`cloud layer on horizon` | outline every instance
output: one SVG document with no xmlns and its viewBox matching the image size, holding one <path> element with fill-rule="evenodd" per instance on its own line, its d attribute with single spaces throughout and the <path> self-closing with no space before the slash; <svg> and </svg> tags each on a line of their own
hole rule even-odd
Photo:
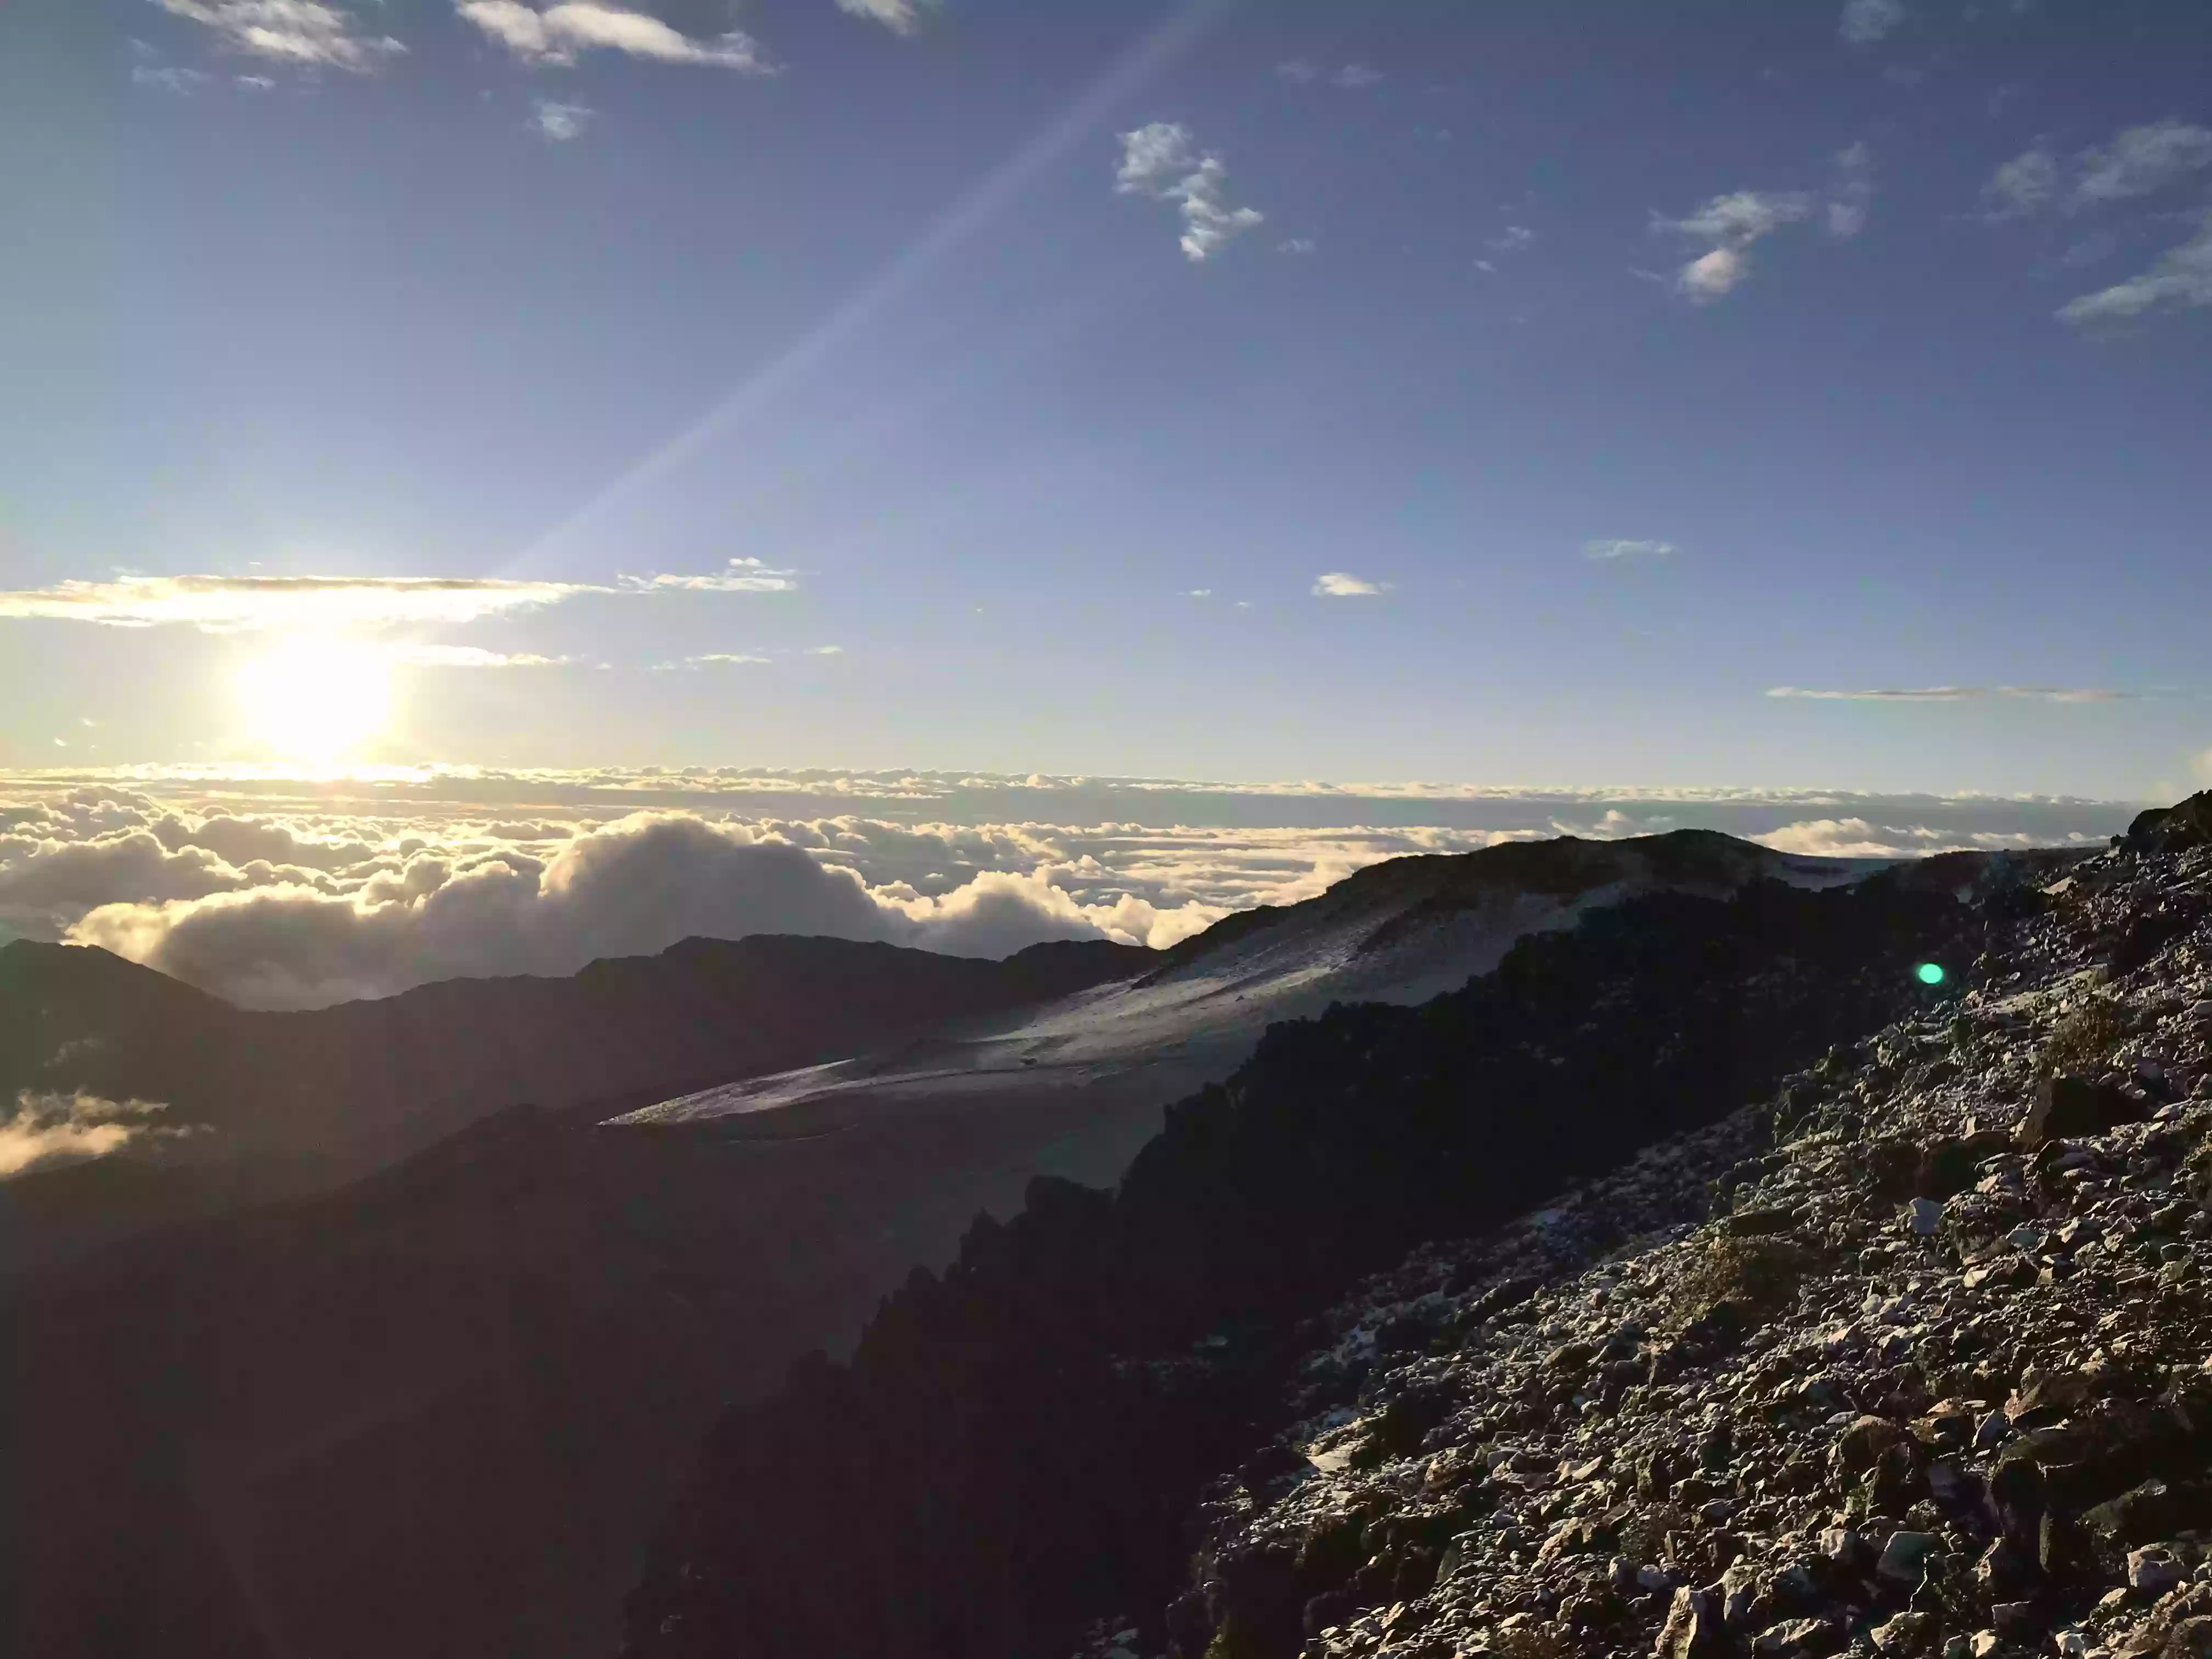
<svg viewBox="0 0 2212 1659">
<path fill-rule="evenodd" d="M 690 934 L 819 933 L 995 957 L 1045 939 L 1097 938 L 1164 946 L 1236 910 L 1309 897 L 1366 864 L 1413 853 L 1451 853 L 1562 832 L 1604 839 L 1697 825 L 1726 829 L 1788 851 L 1909 857 L 1956 848 L 2095 843 L 2132 815 L 2133 805 L 1784 794 L 1697 802 L 1597 791 L 1538 796 L 1332 797 L 1325 786 L 1281 786 L 1301 793 L 1206 795 L 1118 781 L 1056 781 L 1069 805 L 1121 808 L 1152 820 L 958 822 L 921 811 L 928 785 L 909 775 L 866 812 L 854 795 L 802 797 L 806 814 L 717 811 L 696 791 L 647 810 L 605 787 L 580 787 L 568 805 L 518 811 L 495 799 L 337 803 L 251 811 L 236 798 L 0 781 L 0 934 L 97 944 L 248 1006 L 297 1007 L 397 992 L 434 978 L 573 971 L 597 956 L 653 953 Z M 1000 808 L 1054 793 L 1054 780 L 945 779 L 933 806 L 957 811 L 957 782 L 999 788 Z M 1461 821 L 1388 823 L 1391 815 Z M 1243 822 L 1182 823 L 1206 813 Z"/>
</svg>

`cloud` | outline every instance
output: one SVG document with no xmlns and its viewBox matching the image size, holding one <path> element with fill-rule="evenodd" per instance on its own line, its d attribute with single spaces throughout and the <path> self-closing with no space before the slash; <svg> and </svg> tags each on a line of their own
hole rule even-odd
<svg viewBox="0 0 2212 1659">
<path fill-rule="evenodd" d="M 804 654 L 816 656 L 835 656 L 845 654 L 845 647 L 834 644 L 826 644 L 805 648 Z"/>
<path fill-rule="evenodd" d="M 1771 687 L 1764 695 L 1771 698 L 1840 701 L 1953 702 L 1993 698 L 2024 699 L 2061 703 L 2092 703 L 2130 700 L 2131 694 L 2105 688 L 1999 685 L 1996 686 L 1945 685 L 1905 689 L 1818 690 L 1786 686 Z"/>
<path fill-rule="evenodd" d="M 921 29 L 924 10 L 933 10 L 939 0 L 836 0 L 839 9 L 849 15 L 876 21 L 902 36 L 912 36 Z"/>
<path fill-rule="evenodd" d="M 2187 240 L 2161 254 L 2150 269 L 2113 286 L 2070 301 L 2056 313 L 2063 320 L 2079 325 L 2120 320 L 2156 310 L 2212 307 L 2212 212 L 2207 212 L 2197 221 L 2197 228 Z"/>
<path fill-rule="evenodd" d="M 142 64 L 132 67 L 131 77 L 134 85 L 160 88 L 177 95 L 185 95 L 212 78 L 204 72 L 189 68 Z"/>
<path fill-rule="evenodd" d="M 616 589 L 586 589 L 593 592 L 763 592 L 794 591 L 798 586 L 793 571 L 771 568 L 757 558 L 732 558 L 726 571 L 698 575 L 660 574 L 646 577 L 621 577 Z"/>
<path fill-rule="evenodd" d="M 1311 592 L 1315 596 L 1340 598 L 1377 596 L 1390 590 L 1391 584 L 1368 580 L 1346 572 L 1332 572 L 1321 574 L 1316 580 Z"/>
<path fill-rule="evenodd" d="M 713 653 L 685 657 L 675 662 L 653 665 L 659 670 L 684 669 L 691 670 L 709 666 L 740 665 L 766 665 L 772 659 L 765 655 L 749 653 Z"/>
<path fill-rule="evenodd" d="M 19 1091 L 12 1115 L 0 1119 L 0 1179 L 9 1178 L 41 1165 L 89 1160 L 118 1152 L 134 1138 L 149 1132 L 170 1137 L 190 1132 L 185 1129 L 149 1130 L 144 1120 L 167 1109 L 166 1103 L 132 1099 L 120 1103 L 85 1093 L 40 1093 Z"/>
<path fill-rule="evenodd" d="M 1836 175 L 1826 207 L 1826 228 L 1832 236 L 1847 240 L 1862 233 L 1868 221 L 1874 191 L 1871 149 L 1863 140 L 1842 150 L 1835 158 Z"/>
<path fill-rule="evenodd" d="M 775 67 L 756 41 L 740 31 L 729 31 L 710 40 L 693 39 L 653 16 L 590 0 L 563 0 L 543 8 L 518 0 L 455 0 L 459 15 L 527 64 L 570 66 L 584 51 L 605 50 L 658 62 L 725 68 L 744 73 L 770 74 Z"/>
<path fill-rule="evenodd" d="M 1741 191 L 1716 197 L 1681 220 L 1654 216 L 1653 232 L 1666 233 L 1715 244 L 1707 252 L 1680 266 L 1675 278 L 1676 289 L 1696 304 L 1710 303 L 1734 290 L 1749 276 L 1748 247 L 1784 226 L 1803 221 L 1812 215 L 1812 199 L 1804 192 Z"/>
<path fill-rule="evenodd" d="M 1610 538 L 1588 540 L 1582 545 L 1585 557 L 1595 561 L 1614 561 L 1629 558 L 1670 556 L 1676 550 L 1675 544 L 1666 541 Z"/>
<path fill-rule="evenodd" d="M 2212 130 L 2170 118 L 2122 130 L 2105 144 L 2079 152 L 2067 167 L 2042 143 L 1996 167 L 1982 194 L 1984 217 L 2002 221 L 2057 208 L 2072 213 L 2142 198 L 2169 188 L 2212 165 Z"/>
<path fill-rule="evenodd" d="M 392 36 L 356 33 L 355 18 L 344 9 L 314 0 L 152 0 L 164 11 L 203 25 L 216 32 L 227 49 L 307 67 L 328 67 L 367 73 L 406 48 Z"/>
<path fill-rule="evenodd" d="M 2041 210 L 2056 200 L 2062 184 L 2062 170 L 2053 153 L 2039 144 L 2000 165 L 1983 189 L 1982 198 L 1984 216 L 1993 219 L 2016 217 Z"/>
<path fill-rule="evenodd" d="M 2104 147 L 2086 151 L 2077 159 L 2077 177 L 2069 205 L 2079 208 L 2134 198 L 2156 192 L 2212 164 L 2212 130 L 2170 118 L 2122 131 Z"/>
<path fill-rule="evenodd" d="M 1177 123 L 1156 122 L 1119 135 L 1123 152 L 1116 173 L 1116 191 L 1176 203 L 1184 224 L 1179 246 L 1191 263 L 1203 262 L 1235 238 L 1264 222 L 1264 215 L 1250 207 L 1228 208 L 1221 197 L 1226 177 L 1225 166 L 1218 155 L 1194 151 L 1188 129 Z"/>
<path fill-rule="evenodd" d="M 277 884 L 185 902 L 110 903 L 92 910 L 70 931 L 71 939 L 102 946 L 228 996 L 259 1006 L 297 1006 L 392 992 L 436 978 L 507 973 L 572 973 L 593 957 L 652 953 L 684 937 L 782 933 L 892 941 L 963 954 L 999 955 L 1046 939 L 1105 937 L 1165 942 L 1219 913 L 1206 906 L 1164 919 L 1157 905 L 1125 892 L 1111 902 L 1083 902 L 1043 870 L 979 870 L 934 893 L 895 880 L 872 888 L 856 871 L 801 843 L 830 838 L 798 825 L 791 836 L 678 814 L 641 813 L 576 835 L 547 859 L 505 847 L 444 858 L 426 852 L 345 893 Z"/>
<path fill-rule="evenodd" d="M 1308 59 L 1296 58 L 1277 64 L 1274 71 L 1279 77 L 1295 85 L 1310 85 L 1320 82 L 1346 90 L 1364 90 L 1387 79 L 1383 72 L 1360 62 L 1347 63 L 1332 70 L 1324 70 Z"/>
<path fill-rule="evenodd" d="M 411 644 L 394 647 L 389 653 L 390 660 L 398 665 L 472 669 L 526 668 L 572 665 L 581 659 L 573 656 L 550 657 L 530 653 L 504 653 L 473 647 L 428 644 Z"/>
<path fill-rule="evenodd" d="M 1492 252 L 1509 254 L 1525 252 L 1539 240 L 1537 233 L 1525 226 L 1508 225 L 1499 236 L 1486 240 L 1485 246 Z"/>
<path fill-rule="evenodd" d="M 1276 246 L 1276 251 L 1280 253 L 1294 255 L 1310 255 L 1316 251 L 1317 245 L 1313 240 L 1305 238 L 1290 238 L 1279 242 Z"/>
<path fill-rule="evenodd" d="M 1231 911 L 1310 896 L 1357 868 L 1407 853 L 1453 853 L 1559 831 L 1615 836 L 1697 825 L 1764 839 L 1805 824 L 1865 820 L 1875 832 L 1830 835 L 1821 849 L 1909 856 L 1957 845 L 2099 844 L 2138 811 L 2136 804 L 1848 795 L 1813 790 L 1524 790 L 1492 785 L 1272 783 L 922 774 L 640 769 L 520 775 L 458 775 L 404 793 L 365 784 L 351 817 L 319 783 L 283 811 L 254 815 L 106 786 L 39 787 L 0 778 L 0 928 L 106 945 L 242 1003 L 291 1007 L 395 991 L 453 975 L 572 972 L 591 956 L 657 951 L 688 934 L 805 932 L 993 955 L 1044 939 L 1103 937 L 1163 945 Z M 897 822 L 848 810 L 871 793 L 898 813 Z M 942 811 L 1003 816 L 927 822 L 927 801 Z M 672 804 L 640 811 L 631 803 L 658 790 Z M 716 790 L 750 815 L 712 813 Z M 1035 821 L 1044 804 L 1084 817 Z"/>
<path fill-rule="evenodd" d="M 567 103 L 543 98 L 535 100 L 531 125 L 540 136 L 551 142 L 568 142 L 580 136 L 595 112 L 591 107 L 579 103 Z"/>
<path fill-rule="evenodd" d="M 0 592 L 0 618 L 64 620 L 124 628 L 185 623 L 214 634 L 283 627 L 311 630 L 467 622 L 556 605 L 576 597 L 672 592 L 784 592 L 797 586 L 793 571 L 769 569 L 756 559 L 736 559 L 724 571 L 699 575 L 623 576 L 607 585 L 490 578 L 185 575 L 118 577 L 106 581 L 69 580 L 40 589 Z"/>
<path fill-rule="evenodd" d="M 1905 9 L 1899 0 L 1847 0 L 1839 17 L 1838 33 L 1844 40 L 1857 46 L 1880 42 L 1901 24 L 1905 15 Z"/>
</svg>

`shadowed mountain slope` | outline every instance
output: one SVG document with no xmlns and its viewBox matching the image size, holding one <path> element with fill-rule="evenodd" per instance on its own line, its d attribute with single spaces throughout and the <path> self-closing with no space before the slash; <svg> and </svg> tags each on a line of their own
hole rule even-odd
<svg viewBox="0 0 2212 1659">
<path fill-rule="evenodd" d="M 1000 962 L 827 939 L 758 935 L 737 941 L 690 939 L 654 957 L 599 960 L 568 979 L 520 977 L 441 981 L 388 999 L 301 1012 L 249 1012 L 97 949 L 15 942 L 0 949 L 0 1102 L 51 1093 L 163 1103 L 152 1123 L 199 1131 L 180 1139 L 153 1138 L 98 1162 L 36 1170 L 0 1187 L 0 1267 L 21 1265 L 160 1219 L 330 1185 L 430 1143 L 495 1109 L 525 1101 L 553 1109 L 672 1091 L 866 1049 L 957 1020 L 1018 1007 L 1141 970 L 1153 953 L 1103 942 L 1039 945 Z"/>
</svg>

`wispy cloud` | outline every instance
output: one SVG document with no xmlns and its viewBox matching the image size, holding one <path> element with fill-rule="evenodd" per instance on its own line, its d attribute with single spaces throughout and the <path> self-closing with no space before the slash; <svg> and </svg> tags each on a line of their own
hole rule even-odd
<svg viewBox="0 0 2212 1659">
<path fill-rule="evenodd" d="M 1116 191 L 1175 203 L 1184 223 L 1180 246 L 1188 260 L 1203 262 L 1231 241 L 1264 222 L 1264 215 L 1250 207 L 1229 208 L 1222 198 L 1227 171 L 1218 155 L 1195 151 L 1188 129 L 1178 123 L 1155 122 L 1120 135 L 1122 154 L 1116 173 Z"/>
<path fill-rule="evenodd" d="M 2149 269 L 2119 283 L 2071 301 L 2056 313 L 2061 319 L 2077 325 L 2118 321 L 2159 310 L 2212 307 L 2212 210 L 2199 216 L 2197 229 L 2186 240 L 2163 252 Z"/>
<path fill-rule="evenodd" d="M 1275 246 L 1278 252 L 1292 255 L 1306 255 L 1315 252 L 1318 245 L 1314 240 L 1307 238 L 1289 238 L 1279 242 Z"/>
<path fill-rule="evenodd" d="M 689 656 L 674 661 L 651 665 L 654 672 L 694 670 L 712 666 L 766 665 L 772 659 L 763 654 L 739 653 L 711 653 Z"/>
<path fill-rule="evenodd" d="M 2039 143 L 1999 166 L 1982 189 L 1984 216 L 1994 219 L 2013 218 L 2039 211 L 2057 200 L 2062 184 L 2062 171 L 2055 155 Z"/>
<path fill-rule="evenodd" d="M 1817 690 L 1784 685 L 1769 689 L 1765 694 L 1769 698 L 1907 702 L 1956 702 L 1995 698 L 2024 699 L 2058 703 L 2099 703 L 2129 700 L 2131 694 L 2104 688 L 2001 685 L 1997 686 L 1948 685 L 1902 689 Z"/>
<path fill-rule="evenodd" d="M 1599 538 L 1587 541 L 1582 545 L 1585 557 L 1594 561 L 1607 562 L 1632 558 L 1661 557 L 1670 556 L 1677 550 L 1674 544 L 1662 540 L 1613 538 Z"/>
<path fill-rule="evenodd" d="M 185 95 L 212 78 L 205 72 L 185 67 L 141 64 L 132 67 L 131 77 L 134 85 L 157 88 L 179 95 Z"/>
<path fill-rule="evenodd" d="M 1826 226 L 1830 234 L 1842 240 L 1859 235 L 1868 222 L 1874 191 L 1871 149 L 1862 140 L 1840 151 L 1835 158 L 1835 175 L 1826 206 Z"/>
<path fill-rule="evenodd" d="M 615 589 L 584 589 L 579 591 L 616 592 L 665 592 L 670 591 L 747 592 L 788 592 L 798 587 L 794 571 L 770 568 L 757 557 L 732 558 L 726 570 L 705 574 L 659 574 L 641 577 L 623 575 Z"/>
<path fill-rule="evenodd" d="M 1489 251 L 1503 254 L 1523 253 L 1539 240 L 1538 234 L 1528 226 L 1509 225 L 1498 236 L 1486 240 L 1485 246 Z"/>
<path fill-rule="evenodd" d="M 187 625 L 211 633 L 246 632 L 276 628 L 318 630 L 460 623 L 552 605 L 577 597 L 677 592 L 757 592 L 789 591 L 797 586 L 793 572 L 769 569 L 756 560 L 744 559 L 715 574 L 622 576 L 612 585 L 484 578 L 210 575 L 125 576 L 105 581 L 69 580 L 40 589 L 0 592 L 0 618 L 61 620 L 119 627 Z"/>
<path fill-rule="evenodd" d="M 388 35 L 362 33 L 351 13 L 319 0 L 152 0 L 163 11 L 203 25 L 216 32 L 228 49 L 303 66 L 333 68 L 366 73 L 406 49 L 401 42 Z"/>
<path fill-rule="evenodd" d="M 2122 130 L 2103 145 L 2083 149 L 2066 165 L 2042 141 L 1997 167 L 1982 190 L 1984 216 L 1995 220 L 2010 219 L 2054 209 L 2073 213 L 2149 196 L 2183 182 L 2193 174 L 2212 166 L 2212 130 L 2171 118 Z"/>
<path fill-rule="evenodd" d="M 551 657 L 532 653 L 505 653 L 472 647 L 447 645 L 416 644 L 397 647 L 389 654 L 393 663 L 406 666 L 478 669 L 533 668 L 571 665 L 582 659 L 571 656 Z"/>
<path fill-rule="evenodd" d="M 167 1138 L 191 1132 L 184 1128 L 149 1131 L 149 1120 L 167 1109 L 166 1103 L 137 1100 L 117 1102 L 87 1093 L 37 1093 L 26 1090 L 16 1095 L 13 1113 L 0 1120 L 0 1180 L 44 1164 L 85 1161 L 116 1152 L 135 1138 L 150 1132 Z"/>
<path fill-rule="evenodd" d="M 1903 22 L 1906 14 L 1901 0 L 1847 0 L 1839 17 L 1838 33 L 1847 43 L 1862 46 L 1875 44 L 1886 38 Z"/>
<path fill-rule="evenodd" d="M 1274 72 L 1279 78 L 1296 85 L 1327 84 L 1345 90 L 1364 90 L 1387 79 L 1385 73 L 1364 63 L 1351 62 L 1329 70 L 1305 58 L 1295 58 L 1276 64 Z"/>
<path fill-rule="evenodd" d="M 1349 598 L 1377 596 L 1389 591 L 1392 584 L 1370 580 L 1346 572 L 1332 572 L 1321 574 L 1316 579 L 1311 592 L 1316 597 Z"/>
<path fill-rule="evenodd" d="M 2163 190 L 2212 164 L 2212 130 L 2170 118 L 2124 130 L 2105 146 L 2086 151 L 2077 159 L 2078 174 L 2069 204 L 2077 208 L 2140 198 Z"/>
<path fill-rule="evenodd" d="M 595 112 L 588 106 L 576 103 L 566 103 L 547 99 L 538 99 L 534 105 L 531 125 L 535 131 L 550 142 L 561 143 L 570 141 L 580 136 Z"/>
<path fill-rule="evenodd" d="M 816 656 L 834 656 L 846 654 L 844 647 L 834 644 L 826 644 L 806 648 L 804 654 Z"/>
<path fill-rule="evenodd" d="M 1676 289 L 1696 304 L 1711 303 L 1735 289 L 1750 274 L 1747 249 L 1779 228 L 1810 217 L 1813 200 L 1806 192 L 1740 191 L 1716 197 L 1682 219 L 1654 215 L 1652 231 L 1712 243 L 1708 251 L 1680 267 L 1675 278 Z"/>
<path fill-rule="evenodd" d="M 900 35 L 911 36 L 921 29 L 925 11 L 936 9 L 938 0 L 836 0 L 837 8 L 847 14 L 878 22 Z"/>
<path fill-rule="evenodd" d="M 729 31 L 711 40 L 694 39 L 652 15 L 590 0 L 565 0 L 543 8 L 518 0 L 455 0 L 458 14 L 527 64 L 571 65 L 584 51 L 611 51 L 659 62 L 716 67 L 751 74 L 773 74 L 775 66 L 756 41 L 740 31 Z M 184 0 L 161 0 L 161 3 L 182 3 Z"/>
</svg>

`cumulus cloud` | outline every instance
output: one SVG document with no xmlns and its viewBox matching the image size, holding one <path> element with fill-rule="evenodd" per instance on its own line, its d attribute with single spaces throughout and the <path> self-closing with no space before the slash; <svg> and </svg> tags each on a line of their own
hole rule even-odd
<svg viewBox="0 0 2212 1659">
<path fill-rule="evenodd" d="M 1586 557 L 1594 561 L 1606 562 L 1632 558 L 1670 556 L 1676 550 L 1674 544 L 1667 541 L 1611 538 L 1600 538 L 1584 542 L 1583 550 Z"/>
<path fill-rule="evenodd" d="M 1115 174 L 1117 192 L 1175 203 L 1184 225 L 1179 245 L 1187 259 L 1201 264 L 1237 237 L 1264 222 L 1264 215 L 1254 208 L 1227 206 L 1223 193 L 1226 180 L 1225 165 L 1218 155 L 1196 151 L 1188 130 L 1179 123 L 1155 122 L 1120 135 L 1121 158 Z"/>
<path fill-rule="evenodd" d="M 1651 229 L 1715 245 L 1678 269 L 1676 289 L 1696 304 L 1710 303 L 1734 290 L 1749 276 L 1748 248 L 1784 226 L 1808 219 L 1814 206 L 1807 192 L 1741 191 L 1716 197 L 1681 219 L 1655 216 Z"/>
<path fill-rule="evenodd" d="M 16 1096 L 13 1113 L 0 1119 L 0 1179 L 7 1179 L 40 1166 L 83 1161 L 109 1155 L 143 1134 L 177 1135 L 189 1132 L 185 1129 L 152 1129 L 146 1120 L 167 1109 L 167 1103 L 133 1099 L 120 1103 L 85 1093 L 40 1093 L 23 1090 Z"/>
<path fill-rule="evenodd" d="M 406 49 L 392 36 L 359 32 L 356 18 L 345 9 L 315 0 L 152 0 L 164 11 L 213 29 L 227 49 L 306 67 L 326 67 L 366 73 Z"/>
<path fill-rule="evenodd" d="M 561 143 L 571 141 L 581 136 L 595 112 L 586 105 L 540 99 L 535 101 L 531 125 L 533 131 L 550 142 Z"/>
<path fill-rule="evenodd" d="M 653 61 L 723 68 L 750 74 L 771 74 L 775 68 L 757 43 L 740 31 L 729 31 L 710 40 L 689 37 L 656 17 L 592 0 L 566 0 L 544 7 L 515 0 L 455 0 L 458 14 L 524 62 L 538 65 L 570 66 L 586 51 L 611 51 Z"/>
<path fill-rule="evenodd" d="M 837 8 L 847 14 L 878 22 L 897 34 L 911 36 L 921 27 L 924 11 L 935 9 L 937 0 L 836 0 Z"/>
<path fill-rule="evenodd" d="M 2108 288 L 2075 299 L 2059 309 L 2057 317 L 2076 325 L 2124 320 L 2153 311 L 2212 306 L 2212 211 L 2198 218 L 2196 230 L 2187 240 L 2162 253 L 2149 269 Z"/>
<path fill-rule="evenodd" d="M 1848 43 L 1859 46 L 1875 44 L 1886 38 L 1903 22 L 1906 11 L 1900 0 L 1847 0 L 1838 20 L 1838 34 Z"/>
<path fill-rule="evenodd" d="M 1316 597 L 1347 598 L 1377 596 L 1388 591 L 1392 584 L 1369 580 L 1346 572 L 1323 573 L 1316 577 L 1311 591 Z"/>
<path fill-rule="evenodd" d="M 215 634 L 281 628 L 317 631 L 411 624 L 459 623 L 550 606 L 580 596 L 680 592 L 784 592 L 797 587 L 794 574 L 749 558 L 732 560 L 726 570 L 702 574 L 622 576 L 612 585 L 488 578 L 316 576 L 131 575 L 102 581 L 69 580 L 40 589 L 0 591 L 0 618 L 52 619 L 125 627 L 185 624 Z"/>
<path fill-rule="evenodd" d="M 0 934 L 106 943 L 240 1001 L 290 1006 L 395 991 L 428 978 L 466 973 L 566 972 L 592 953 L 661 948 L 687 933 L 802 930 L 994 954 L 1042 939 L 1100 936 L 1163 945 L 1235 910 L 1306 897 L 1366 864 L 1410 853 L 1456 853 L 1533 835 L 1644 833 L 1692 824 L 1760 836 L 1808 820 L 1852 818 L 1926 828 L 1936 846 L 2096 843 L 2132 818 L 2140 804 L 2017 799 L 1855 796 L 1814 790 L 1550 790 L 1441 783 L 1251 782 L 726 768 L 501 774 L 464 769 L 365 779 L 354 796 L 246 774 L 146 793 L 133 787 L 0 779 Z M 270 804 L 248 813 L 236 801 L 258 787 Z"/>
<path fill-rule="evenodd" d="M 2110 689 L 2025 685 L 1974 686 L 1948 685 L 1903 689 L 1817 690 L 1784 685 L 1769 689 L 1764 695 L 1771 698 L 1821 700 L 1927 702 L 1954 702 L 1997 697 L 2068 703 L 2106 702 L 2126 700 L 2130 694 Z"/>
</svg>

